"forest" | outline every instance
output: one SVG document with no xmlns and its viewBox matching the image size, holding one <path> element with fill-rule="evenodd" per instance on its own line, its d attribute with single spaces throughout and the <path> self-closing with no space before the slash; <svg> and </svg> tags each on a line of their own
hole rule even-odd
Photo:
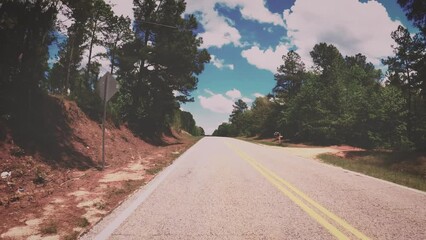
<svg viewBox="0 0 426 240">
<path fill-rule="evenodd" d="M 52 96 L 74 100 L 86 114 L 96 121 L 100 121 L 102 114 L 102 102 L 97 93 L 96 86 L 103 70 L 101 62 L 106 60 L 110 62 L 108 71 L 117 77 L 121 90 L 108 102 L 107 115 L 116 125 L 127 124 L 135 134 L 147 139 L 155 139 L 173 127 L 182 129 L 194 135 L 204 135 L 204 130 L 197 126 L 191 114 L 180 110 L 180 104 L 193 100 L 190 93 L 197 88 L 198 78 L 211 58 L 208 51 L 200 48 L 203 40 L 195 34 L 198 24 L 194 15 L 183 15 L 186 5 L 185 0 L 134 0 L 134 23 L 127 17 L 116 15 L 110 6 L 102 0 L 45 0 L 21 1 L 5 0 L 0 5 L 0 121 L 11 127 L 15 135 L 36 140 L 36 136 L 43 135 L 41 128 L 43 121 L 42 109 L 48 96 Z M 270 137 L 278 130 L 290 141 L 320 144 L 348 144 L 369 148 L 384 148 L 404 150 L 425 150 L 426 144 L 426 28 L 425 6 L 422 0 L 397 0 L 418 31 L 414 35 L 401 25 L 391 35 L 395 42 L 394 55 L 381 60 L 387 71 L 383 72 L 367 60 L 366 56 L 361 53 L 354 56 L 343 56 L 334 45 L 320 42 L 310 51 L 314 67 L 307 69 L 296 49 L 283 56 L 283 64 L 277 67 L 276 82 L 268 96 L 257 98 L 251 107 L 241 100 L 237 101 L 227 123 L 220 125 L 213 135 L 224 136 L 257 136 Z M 52 60 L 52 45 L 58 48 L 56 59 Z M 93 50 L 100 47 L 106 48 L 105 54 Z"/>
<path fill-rule="evenodd" d="M 367 57 L 361 53 L 351 56 L 343 56 L 335 46 L 325 43 L 317 43 L 310 53 L 314 65 L 312 69 L 307 69 L 299 54 L 292 50 L 282 57 L 283 63 L 278 67 L 275 76 L 275 85 L 266 97 L 258 97 L 250 107 L 241 99 L 235 102 L 228 122 L 223 123 L 214 131 L 213 136 L 254 136 L 271 138 L 275 132 L 280 132 L 287 141 L 325 145 L 330 144 L 347 144 L 367 148 L 379 148 L 406 151 L 426 151 L 426 7 L 423 1 L 398 0 L 398 2 L 408 17 L 418 29 L 418 33 L 412 34 L 401 25 L 390 35 L 395 42 L 393 55 L 381 60 L 387 71 L 383 72 L 367 61 Z"/>
<path fill-rule="evenodd" d="M 120 86 L 119 92 L 108 102 L 107 115 L 117 126 L 126 123 L 135 134 L 147 139 L 155 139 L 175 126 L 194 135 L 204 135 L 204 130 L 196 125 L 191 113 L 180 111 L 180 103 L 191 101 L 190 93 L 197 87 L 198 77 L 211 58 L 206 49 L 200 49 L 201 39 L 195 33 L 197 22 L 194 16 L 190 15 L 183 16 L 186 5 L 183 0 L 164 0 L 160 1 L 148 0 L 134 0 L 134 23 L 127 17 L 116 15 L 109 4 L 102 0 L 47 0 L 19 1 L 7 0 L 0 3 L 0 120 L 10 126 L 16 136 L 29 139 L 43 134 L 41 128 L 43 120 L 42 110 L 48 95 L 75 101 L 92 120 L 100 121 L 102 114 L 102 101 L 97 94 L 96 85 L 103 69 L 100 62 L 109 61 L 111 66 L 107 70 L 115 76 Z M 106 53 L 100 53 L 93 50 L 100 47 L 106 49 Z M 54 51 L 56 45 L 57 56 L 52 56 Z"/>
</svg>

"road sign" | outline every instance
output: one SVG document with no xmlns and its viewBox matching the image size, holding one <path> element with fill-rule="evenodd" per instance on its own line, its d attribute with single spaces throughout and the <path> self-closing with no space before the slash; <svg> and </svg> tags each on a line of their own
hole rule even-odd
<svg viewBox="0 0 426 240">
<path fill-rule="evenodd" d="M 97 85 L 98 91 L 100 96 L 103 101 L 103 109 L 104 107 L 102 126 L 102 169 L 106 168 L 105 167 L 105 129 L 106 109 L 107 103 L 110 98 L 118 91 L 118 84 L 114 77 L 113 77 L 111 73 L 107 72 L 99 81 Z"/>
<path fill-rule="evenodd" d="M 98 92 L 102 100 L 107 100 L 104 102 L 108 102 L 113 95 L 118 91 L 118 84 L 114 77 L 110 74 L 112 73 L 107 72 L 104 76 L 100 78 L 98 83 L 97 86 Z"/>
</svg>

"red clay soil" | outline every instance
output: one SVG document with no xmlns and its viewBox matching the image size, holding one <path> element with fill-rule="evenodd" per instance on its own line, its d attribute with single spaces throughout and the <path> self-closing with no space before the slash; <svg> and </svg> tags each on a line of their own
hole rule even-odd
<svg viewBox="0 0 426 240">
<path fill-rule="evenodd" d="M 173 136 L 165 136 L 163 140 L 167 143 L 163 146 L 153 146 L 134 136 L 125 125 L 118 128 L 109 123 L 106 132 L 106 159 L 107 165 L 104 171 L 100 170 L 101 154 L 101 141 L 102 133 L 100 124 L 91 120 L 78 108 L 74 102 L 51 97 L 48 110 L 50 124 L 46 124 L 46 134 L 50 136 L 50 140 L 46 140 L 48 147 L 40 148 L 28 152 L 16 144 L 9 129 L 0 122 L 0 132 L 3 136 L 0 140 L 0 172 L 2 176 L 0 180 L 0 239 L 25 239 L 30 236 L 35 239 L 49 236 L 53 239 L 75 239 L 113 209 L 131 193 L 136 189 L 150 181 L 162 168 L 168 165 L 179 155 L 195 143 L 196 139 L 190 136 L 173 132 Z"/>
</svg>

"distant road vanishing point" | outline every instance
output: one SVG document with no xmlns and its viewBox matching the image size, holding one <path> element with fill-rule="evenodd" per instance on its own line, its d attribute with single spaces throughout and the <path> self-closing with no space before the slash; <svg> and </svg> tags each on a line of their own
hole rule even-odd
<svg viewBox="0 0 426 240">
<path fill-rule="evenodd" d="M 230 138 L 205 137 L 185 153 L 170 166 L 86 234 L 81 239 L 320 239 L 426 239 L 426 193 L 411 189 L 308 159 L 290 155 L 281 148 L 254 144 Z"/>
</svg>

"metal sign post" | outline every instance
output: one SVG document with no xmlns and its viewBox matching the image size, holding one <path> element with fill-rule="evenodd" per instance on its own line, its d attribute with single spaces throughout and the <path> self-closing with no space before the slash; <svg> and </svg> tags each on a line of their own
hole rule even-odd
<svg viewBox="0 0 426 240">
<path fill-rule="evenodd" d="M 103 101 L 103 109 L 102 130 L 102 169 L 104 169 L 105 165 L 105 133 L 106 113 L 106 108 L 108 100 L 118 91 L 117 87 L 118 87 L 117 81 L 115 79 L 108 71 L 99 81 L 98 84 L 99 95 Z"/>
</svg>

